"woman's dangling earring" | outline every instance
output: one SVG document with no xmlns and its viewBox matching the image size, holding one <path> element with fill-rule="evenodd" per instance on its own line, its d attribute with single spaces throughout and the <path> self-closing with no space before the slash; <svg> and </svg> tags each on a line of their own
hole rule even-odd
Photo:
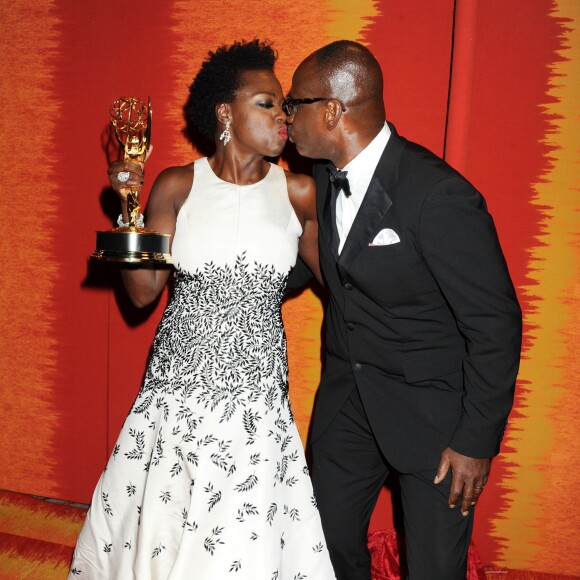
<svg viewBox="0 0 580 580">
<path fill-rule="evenodd" d="M 219 140 L 223 141 L 223 145 L 226 146 L 228 142 L 229 142 L 231 138 L 231 134 L 229 130 L 230 126 L 231 125 L 229 120 L 227 120 L 226 123 L 225 129 L 220 136 Z"/>
</svg>

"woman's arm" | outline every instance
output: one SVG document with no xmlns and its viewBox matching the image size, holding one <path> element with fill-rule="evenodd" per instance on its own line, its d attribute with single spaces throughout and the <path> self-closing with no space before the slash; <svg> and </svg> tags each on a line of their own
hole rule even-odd
<svg viewBox="0 0 580 580">
<path fill-rule="evenodd" d="M 286 172 L 288 187 L 289 197 L 295 212 L 303 227 L 303 233 L 299 241 L 299 252 L 300 256 L 313 273 L 319 283 L 323 284 L 320 269 L 318 249 L 318 226 L 316 210 L 316 197 L 315 184 L 313 179 L 307 175 L 297 174 Z"/>
<path fill-rule="evenodd" d="M 193 176 L 193 166 L 189 165 L 184 167 L 175 167 L 169 168 L 160 173 L 153 186 L 148 200 L 145 221 L 147 229 L 171 235 L 170 248 L 175 230 L 177 215 L 191 188 Z M 122 268 L 122 278 L 130 299 L 135 306 L 142 307 L 152 303 L 161 293 L 167 282 L 172 269 L 164 268 L 131 268 Z M 109 169 L 109 177 L 112 187 L 118 194 L 121 200 L 123 219 L 128 221 L 127 206 L 127 187 L 140 187 L 142 179 L 141 165 L 130 162 L 114 162 Z M 131 175 L 129 181 L 123 183 L 118 181 L 117 176 L 119 171 L 130 171 Z"/>
</svg>

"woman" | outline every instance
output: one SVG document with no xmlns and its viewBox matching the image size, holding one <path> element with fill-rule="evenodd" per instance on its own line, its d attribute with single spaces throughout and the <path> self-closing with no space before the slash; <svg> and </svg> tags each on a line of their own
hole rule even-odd
<svg viewBox="0 0 580 580">
<path fill-rule="evenodd" d="M 296 259 L 297 250 L 313 270 L 319 274 L 313 180 L 307 176 L 291 174 L 263 159 L 281 154 L 287 138 L 281 86 L 273 72 L 275 57 L 272 47 L 256 40 L 221 48 L 209 55 L 191 86 L 186 114 L 217 146 L 214 154 L 183 167 L 168 168 L 159 175 L 152 189 L 147 208 L 146 227 L 172 235 L 172 253 L 176 267 L 175 289 L 156 334 L 144 384 L 127 418 L 111 458 L 97 486 L 88 516 L 78 540 L 69 578 L 223 580 L 229 577 L 257 580 L 308 578 L 322 580 L 334 578 L 300 441 L 288 402 L 286 348 L 280 306 L 287 276 Z M 138 307 L 155 301 L 169 278 L 168 270 L 126 269 L 122 275 L 130 298 Z M 137 164 L 118 162 L 108 170 L 111 183 L 122 199 L 123 220 L 128 221 L 125 186 L 139 186 L 143 170 Z M 119 172 L 130 172 L 129 181 L 119 182 Z"/>
</svg>

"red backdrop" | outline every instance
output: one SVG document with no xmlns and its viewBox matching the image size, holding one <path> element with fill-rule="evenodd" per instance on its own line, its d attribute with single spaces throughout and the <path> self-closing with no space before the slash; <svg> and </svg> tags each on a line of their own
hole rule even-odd
<svg viewBox="0 0 580 580">
<path fill-rule="evenodd" d="M 572 73 L 580 60 L 580 5 L 573 0 L 419 0 L 295 1 L 291 3 L 202 0 L 80 3 L 67 0 L 14 1 L 0 5 L 1 187 L 0 205 L 5 226 L 1 237 L 0 338 L 0 488 L 87 502 L 141 381 L 150 344 L 167 296 L 163 296 L 157 306 L 140 313 L 129 306 L 114 268 L 88 266 L 87 258 L 94 249 L 94 230 L 110 228 L 116 201 L 106 189 L 107 110 L 114 99 L 126 94 L 152 98 L 154 106 L 153 144 L 156 150 L 147 164 L 147 184 L 165 166 L 185 163 L 200 155 L 183 140 L 181 110 L 189 83 L 209 48 L 241 38 L 270 38 L 280 53 L 277 72 L 287 90 L 294 67 L 315 48 L 340 37 L 363 41 L 375 53 L 385 71 L 388 117 L 402 134 L 449 158 L 486 195 L 524 309 L 526 334 L 517 400 L 501 457 L 494 462 L 492 478 L 478 511 L 475 538 L 485 563 L 572 574 L 580 573 L 575 541 L 579 515 L 568 502 L 575 497 L 576 479 L 570 467 L 578 455 L 576 415 L 580 407 L 575 386 L 578 364 L 571 349 L 577 337 L 578 308 L 574 301 L 578 281 L 577 196 L 579 82 Z M 289 341 L 292 404 L 304 439 L 320 370 L 320 301 L 310 290 L 283 306 Z M 383 493 L 371 524 L 376 528 L 392 526 L 390 494 Z"/>
</svg>

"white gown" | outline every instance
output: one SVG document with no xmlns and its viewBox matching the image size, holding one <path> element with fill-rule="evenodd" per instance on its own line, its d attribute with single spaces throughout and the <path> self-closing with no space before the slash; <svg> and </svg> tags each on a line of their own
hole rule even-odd
<svg viewBox="0 0 580 580">
<path fill-rule="evenodd" d="M 286 343 L 280 308 L 288 272 L 295 263 L 301 226 L 289 201 L 284 170 L 272 164 L 266 177 L 254 185 L 239 186 L 219 180 L 205 158 L 195 161 L 193 187 L 178 216 L 172 252 L 176 265 L 175 289 L 156 334 L 144 384 L 126 420 L 109 462 L 98 484 L 76 546 L 68 579 L 169 580 L 330 580 L 334 578 L 298 431 L 292 416 L 288 396 Z"/>
</svg>

